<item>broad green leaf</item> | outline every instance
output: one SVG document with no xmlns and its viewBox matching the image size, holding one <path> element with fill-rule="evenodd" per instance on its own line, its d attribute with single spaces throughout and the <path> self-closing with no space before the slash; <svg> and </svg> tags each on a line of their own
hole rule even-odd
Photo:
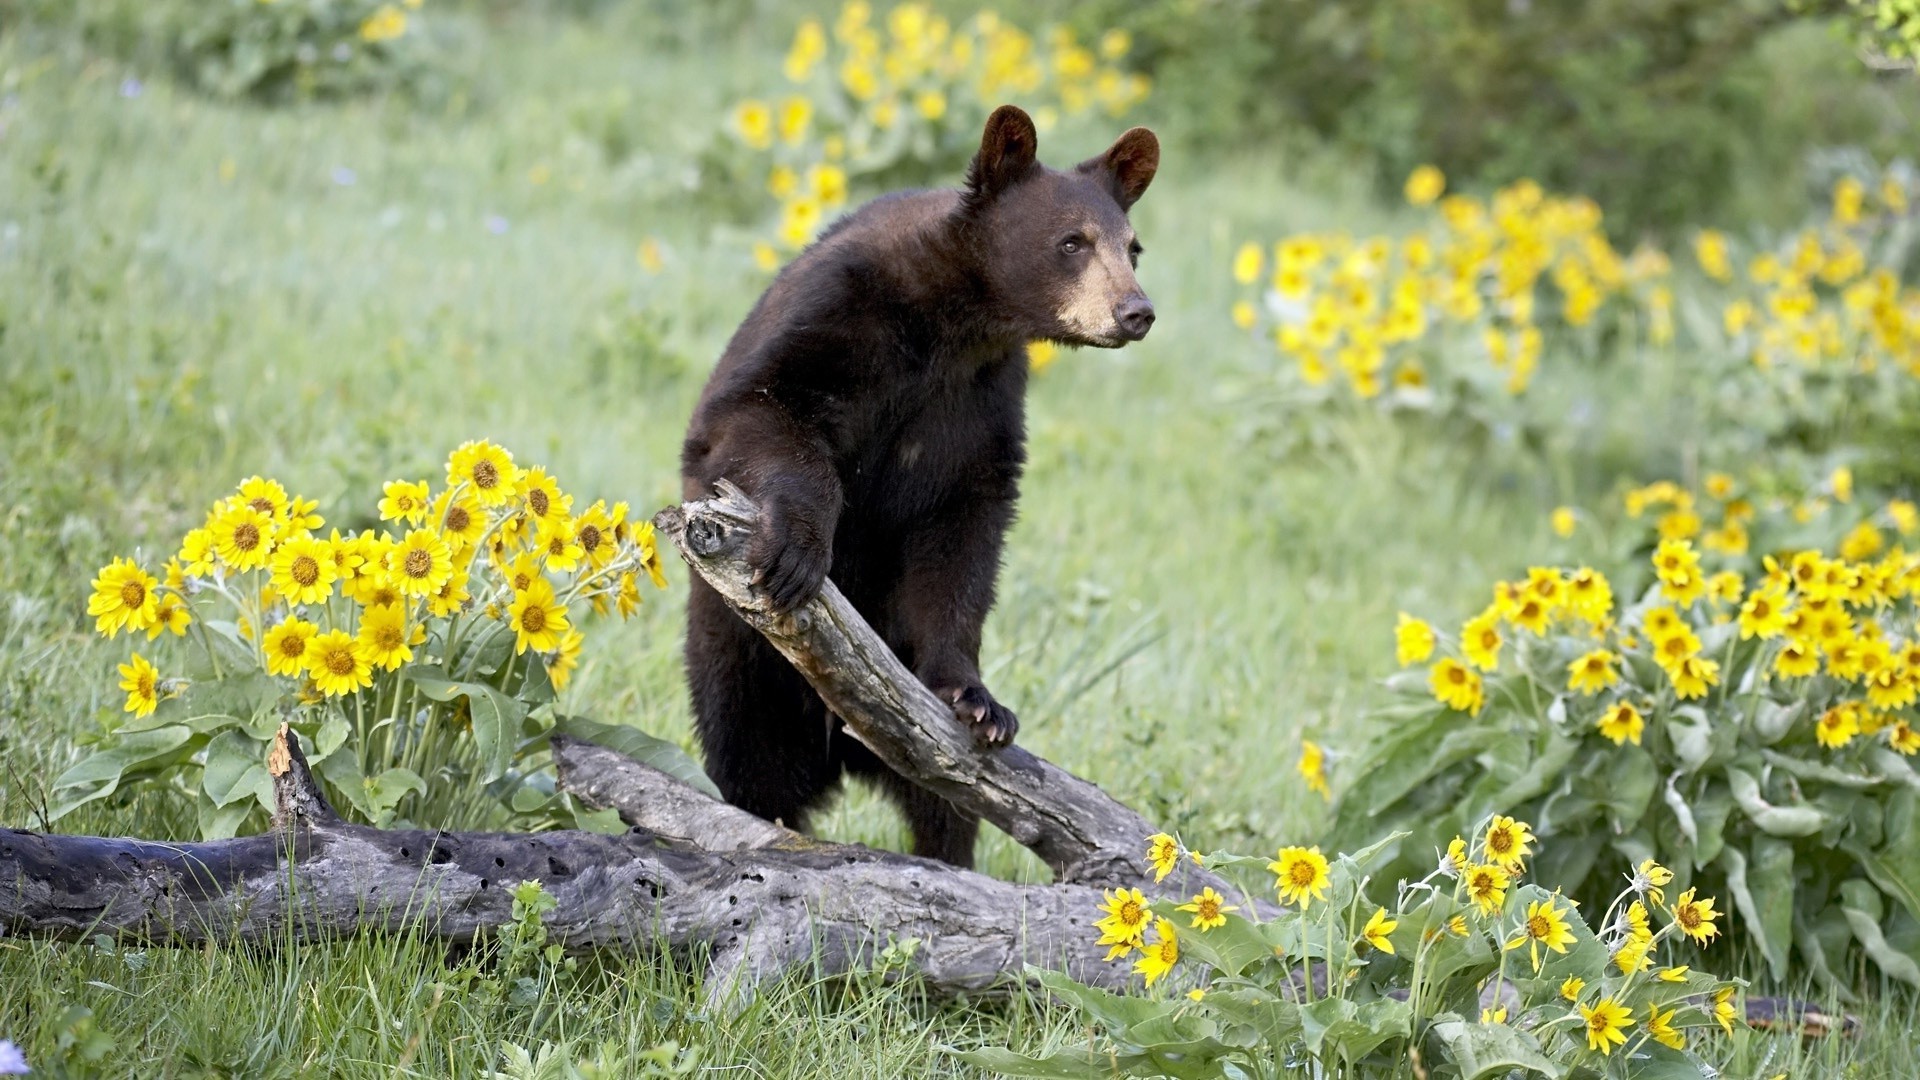
<svg viewBox="0 0 1920 1080">
<path fill-rule="evenodd" d="M 1254 924 L 1237 913 L 1225 913 L 1226 924 L 1209 930 L 1194 929 L 1188 926 L 1191 920 L 1188 914 L 1176 911 L 1177 901 L 1161 900 L 1149 905 L 1157 914 L 1175 921 L 1179 928 L 1180 953 L 1203 962 L 1227 976 L 1240 976 L 1252 966 L 1272 957 L 1272 949 Z"/>
<path fill-rule="evenodd" d="M 1662 797 L 1669 809 L 1673 813 L 1677 827 L 1687 843 L 1697 850 L 1700 840 L 1698 828 L 1691 809 L 1675 785 L 1678 776 L 1669 776 L 1662 790 Z"/>
<path fill-rule="evenodd" d="M 1695 868 L 1704 868 L 1718 858 L 1725 845 L 1725 826 L 1734 806 L 1732 795 L 1725 785 L 1709 776 L 1690 803 L 1698 836 L 1694 860 Z"/>
<path fill-rule="evenodd" d="M 627 831 L 627 827 L 620 817 L 618 811 L 612 808 L 604 808 L 600 810 L 586 810 L 576 802 L 569 801 L 569 808 L 576 827 L 583 831 L 598 833 L 605 835 L 622 835 Z"/>
<path fill-rule="evenodd" d="M 1728 881 L 1745 930 L 1753 936 L 1776 979 L 1786 978 L 1794 905 L 1792 870 L 1793 855 L 1790 843 L 1769 837 L 1757 837 L 1754 841 L 1751 861 L 1737 848 L 1729 847 L 1723 852 L 1722 861 L 1726 864 Z"/>
<path fill-rule="evenodd" d="M 1445 1059 L 1452 1063 L 1461 1080 L 1484 1080 L 1507 1077 L 1517 1070 L 1556 1079 L 1565 1076 L 1565 1070 L 1544 1055 L 1532 1037 L 1504 1024 L 1477 1024 L 1457 1017 L 1438 1021 L 1430 1029 L 1432 1037 L 1440 1044 Z"/>
<path fill-rule="evenodd" d="M 1667 734 L 1682 771 L 1687 774 L 1697 773 L 1714 757 L 1713 729 L 1703 710 L 1696 707 L 1688 706 L 1676 709 L 1665 720 Z"/>
<path fill-rule="evenodd" d="M 1761 743 L 1769 745 L 1777 743 L 1782 740 L 1807 711 L 1807 704 L 1803 700 L 1784 705 L 1762 698 L 1756 709 L 1751 726 L 1757 738 Z"/>
<path fill-rule="evenodd" d="M 356 754 L 349 750 L 332 754 L 318 765 L 317 772 L 366 822 L 375 822 L 378 816 L 372 803 Z"/>
<path fill-rule="evenodd" d="M 439 669 L 422 665 L 409 665 L 402 672 L 426 697 L 445 703 L 461 697 L 467 698 L 476 748 L 484 765 L 481 782 L 490 783 L 504 775 L 512 760 L 525 707 L 517 700 L 484 683 L 456 681 L 442 677 Z"/>
<path fill-rule="evenodd" d="M 1605 786 L 1598 798 L 1608 810 L 1616 831 L 1626 831 L 1635 827 L 1644 816 L 1659 782 L 1658 769 L 1652 758 L 1643 748 L 1627 746 L 1614 751 L 1606 775 Z"/>
<path fill-rule="evenodd" d="M 351 732 L 351 728 L 345 718 L 339 715 L 330 715 L 319 727 L 312 740 L 312 751 L 307 755 L 310 765 L 323 761 L 344 746 Z"/>
<path fill-rule="evenodd" d="M 258 804 L 252 801 L 236 801 L 224 806 L 216 806 L 204 791 L 196 797 L 197 818 L 200 835 L 203 840 L 216 840 L 232 838 Z"/>
<path fill-rule="evenodd" d="M 1309 1052 L 1322 1060 L 1357 1060 L 1390 1039 L 1409 1037 L 1411 1029 L 1411 1010 L 1407 1003 L 1388 999 L 1380 999 L 1358 1006 L 1346 998 L 1324 998 L 1300 1007 L 1304 1042 Z"/>
<path fill-rule="evenodd" d="M 1244 1025 L 1258 1033 L 1258 1037 L 1273 1046 L 1283 1045 L 1300 1036 L 1302 1025 L 1298 1003 L 1280 998 L 1257 986 L 1238 984 L 1224 988 L 1217 985 L 1207 990 L 1206 1001 L 1228 1023 Z"/>
<path fill-rule="evenodd" d="M 1760 752 L 1763 761 L 1802 780 L 1813 780 L 1858 789 L 1867 789 L 1875 787 L 1885 782 L 1880 776 L 1855 769 L 1845 769 L 1763 748 Z"/>
<path fill-rule="evenodd" d="M 593 742 L 664 772 L 716 798 L 721 797 L 718 789 L 697 763 L 675 744 L 654 737 L 630 725 L 603 723 L 577 716 L 560 716 L 555 719 L 554 731 Z"/>
<path fill-rule="evenodd" d="M 215 807 L 224 807 L 250 796 L 258 796 L 264 806 L 272 804 L 272 779 L 265 767 L 267 747 L 240 730 L 227 730 L 214 738 L 207 744 L 201 782 L 202 789 Z"/>
<path fill-rule="evenodd" d="M 1769 803 L 1761 794 L 1758 781 L 1750 772 L 1730 766 L 1726 771 L 1729 787 L 1735 801 L 1753 824 L 1771 836 L 1793 838 L 1809 836 L 1819 832 L 1828 822 L 1826 815 L 1810 805 L 1780 806 Z"/>
<path fill-rule="evenodd" d="M 1920 962 L 1894 948 L 1886 939 L 1881 927 L 1884 910 L 1879 891 L 1869 882 L 1856 879 L 1840 883 L 1841 909 L 1854 936 L 1868 955 L 1886 974 L 1915 986 L 1920 986 Z"/>
<path fill-rule="evenodd" d="M 184 762 L 194 751 L 204 736 L 197 737 L 187 726 L 176 724 L 117 737 L 112 745 L 75 764 L 54 780 L 48 808 L 48 820 L 57 820 L 81 805 L 111 795 L 123 781 Z"/>
<path fill-rule="evenodd" d="M 1911 815 L 1907 811 L 1912 800 L 1911 792 L 1900 792 L 1888 801 L 1884 846 L 1874 852 L 1851 846 L 1847 848 L 1876 885 L 1903 906 L 1910 916 L 1920 919 L 1920 833 L 1910 826 Z"/>
<path fill-rule="evenodd" d="M 394 766 L 365 782 L 368 803 L 373 807 L 374 824 L 383 826 L 390 820 L 394 809 L 409 791 L 425 796 L 427 789 L 424 780 L 410 770 Z"/>
<path fill-rule="evenodd" d="M 1843 1002 L 1852 1002 L 1855 996 L 1849 986 L 1834 971 L 1828 956 L 1843 958 L 1851 939 L 1851 930 L 1841 913 L 1830 907 L 1816 913 L 1806 913 L 1802 904 L 1794 916 L 1794 945 L 1808 968 L 1822 988 Z"/>
</svg>

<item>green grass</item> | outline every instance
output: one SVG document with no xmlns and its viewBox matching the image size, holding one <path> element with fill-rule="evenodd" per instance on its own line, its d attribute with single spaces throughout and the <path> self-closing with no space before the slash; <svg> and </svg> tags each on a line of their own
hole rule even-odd
<svg viewBox="0 0 1920 1080">
<path fill-rule="evenodd" d="M 122 97 L 123 64 L 88 52 L 58 27 L 0 33 L 0 368 L 0 798 L 0 822 L 27 826 L 46 785 L 120 716 L 112 669 L 126 645 L 98 642 L 83 615 L 84 583 L 114 553 L 167 551 L 210 501 L 256 471 L 319 499 L 340 525 L 362 524 L 384 477 L 428 475 L 457 441 L 486 435 L 553 469 L 571 490 L 656 507 L 676 497 L 676 446 L 703 374 L 761 287 L 737 232 L 681 187 L 679 167 L 772 52 L 768 41 L 719 34 L 649 53 L 628 22 L 447 15 L 488 64 L 472 97 L 444 110 L 391 101 L 271 109 L 213 104 L 150 73 L 139 97 Z M 1209 848 L 1312 840 L 1321 808 L 1292 773 L 1302 732 L 1345 746 L 1391 664 L 1389 632 L 1396 609 L 1457 610 L 1548 547 L 1545 511 L 1574 488 L 1610 482 L 1590 461 L 1532 460 L 1357 414 L 1336 419 L 1321 451 L 1278 456 L 1254 432 L 1274 418 L 1248 399 L 1258 377 L 1227 317 L 1222 271 L 1237 240 L 1290 228 L 1379 223 L 1358 197 L 1291 182 L 1271 156 L 1187 160 L 1176 136 L 1160 179 L 1134 215 L 1150 251 L 1141 275 L 1162 316 L 1152 338 L 1121 353 L 1070 353 L 1035 383 L 1030 406 L 1032 462 L 984 658 L 994 691 L 1023 714 L 1022 741 Z M 1028 1051 L 1083 1036 L 1069 1016 L 1023 997 L 1006 1004 L 926 1003 L 908 988 L 830 987 L 796 976 L 739 1018 L 702 1015 L 698 975 L 646 958 L 605 957 L 565 977 L 537 1004 L 487 1008 L 449 982 L 461 963 L 434 942 L 404 936 L 321 945 L 136 951 L 0 940 L 0 1034 L 53 1064 L 73 1006 L 89 1008 L 105 1056 L 76 1075 L 467 1075 L 497 1063 L 500 1044 L 688 1043 L 743 1076 L 957 1074 L 934 1044 L 1008 1043 Z M 691 731 L 678 657 L 683 568 L 672 589 L 629 624 L 596 624 L 567 708 L 686 741 Z M 1746 1039 L 1792 1075 L 1914 1075 L 1903 996 L 1877 996 L 1860 1043 Z M 191 800 L 146 788 L 63 819 L 61 829 L 173 839 L 193 835 Z M 905 831 L 886 805 L 856 789 L 821 824 L 832 837 L 899 848 Z M 983 869 L 1006 877 L 1040 877 L 1040 864 L 996 832 L 982 846 Z M 641 133 L 639 154 L 610 164 L 586 134 L 586 115 Z M 647 236 L 665 246 L 667 267 L 649 276 L 633 254 Z M 1098 145 L 1043 146 L 1043 156 L 1076 161 Z"/>
</svg>

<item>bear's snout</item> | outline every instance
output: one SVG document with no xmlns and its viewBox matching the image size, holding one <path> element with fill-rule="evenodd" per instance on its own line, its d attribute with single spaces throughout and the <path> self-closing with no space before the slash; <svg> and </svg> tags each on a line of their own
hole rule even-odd
<svg viewBox="0 0 1920 1080">
<path fill-rule="evenodd" d="M 1125 338 L 1131 341 L 1137 341 L 1144 338 L 1153 324 L 1155 317 L 1153 306 L 1144 294 L 1136 292 L 1121 300 L 1115 307 L 1113 313 L 1116 324 Z"/>
</svg>

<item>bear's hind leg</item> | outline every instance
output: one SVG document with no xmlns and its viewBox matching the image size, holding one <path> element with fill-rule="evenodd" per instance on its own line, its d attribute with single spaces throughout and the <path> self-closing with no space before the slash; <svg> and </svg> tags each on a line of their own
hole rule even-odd
<svg viewBox="0 0 1920 1080">
<path fill-rule="evenodd" d="M 703 748 L 706 770 L 729 804 L 804 832 L 809 812 L 820 807 L 838 786 L 842 769 L 829 748 L 832 719 L 817 694 L 765 638 L 741 620 L 705 582 L 695 577 L 691 582 L 686 660 L 696 727 Z"/>
<path fill-rule="evenodd" d="M 979 825 L 978 817 L 959 810 L 944 798 L 902 777 L 887 766 L 865 746 L 842 730 L 835 735 L 835 746 L 848 771 L 871 782 L 900 809 L 908 824 L 913 838 L 912 855 L 940 860 L 960 868 L 971 869 Z"/>
</svg>

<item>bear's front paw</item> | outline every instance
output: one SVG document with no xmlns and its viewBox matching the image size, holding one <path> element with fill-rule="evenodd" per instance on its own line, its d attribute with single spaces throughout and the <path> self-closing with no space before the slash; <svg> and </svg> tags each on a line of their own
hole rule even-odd
<svg viewBox="0 0 1920 1080">
<path fill-rule="evenodd" d="M 748 548 L 747 559 L 754 572 L 752 582 L 757 591 L 767 597 L 775 613 L 788 614 L 803 605 L 819 593 L 830 569 L 830 553 L 821 546 L 800 540 L 797 536 L 780 529 L 767 529 L 756 535 Z"/>
<path fill-rule="evenodd" d="M 983 686 L 971 685 L 963 687 L 942 689 L 935 692 L 940 698 L 950 704 L 957 720 L 968 727 L 977 745 L 991 749 L 1004 747 L 1011 744 L 1018 729 L 1018 719 L 1012 711 L 995 700 Z"/>
</svg>

